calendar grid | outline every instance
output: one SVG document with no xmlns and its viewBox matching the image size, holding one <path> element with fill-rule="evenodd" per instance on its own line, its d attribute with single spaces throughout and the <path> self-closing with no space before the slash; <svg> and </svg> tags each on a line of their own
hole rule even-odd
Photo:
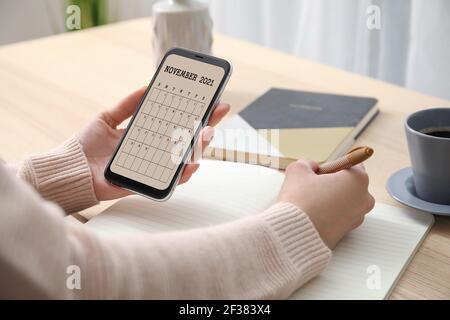
<svg viewBox="0 0 450 320">
<path fill-rule="evenodd" d="M 133 123 L 129 136 L 123 143 L 122 151 L 117 158 L 116 165 L 132 172 L 166 183 L 172 176 L 176 163 L 175 159 L 179 160 L 186 150 L 186 143 L 191 141 L 194 130 L 198 125 L 205 108 L 204 97 L 197 99 L 199 94 L 192 94 L 196 98 L 191 97 L 191 92 L 187 92 L 187 97 L 182 95 L 183 89 L 179 89 L 179 94 L 174 92 L 176 87 L 172 87 L 172 91 L 160 88 L 161 82 L 158 86 L 152 89 Z M 174 131 L 182 129 L 187 136 L 174 137 Z M 178 152 L 174 152 L 175 147 L 180 144 Z"/>
</svg>

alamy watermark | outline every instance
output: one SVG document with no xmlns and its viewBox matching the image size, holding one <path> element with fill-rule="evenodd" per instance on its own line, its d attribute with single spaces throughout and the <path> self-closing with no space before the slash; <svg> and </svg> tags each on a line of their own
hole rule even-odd
<svg viewBox="0 0 450 320">
<path fill-rule="evenodd" d="M 380 30 L 381 28 L 381 9 L 379 6 L 375 5 L 369 5 L 366 10 L 367 17 L 366 21 L 366 25 L 369 30 Z"/>
<path fill-rule="evenodd" d="M 77 5 L 71 5 L 66 8 L 66 13 L 68 16 L 66 19 L 66 26 L 67 30 L 80 30 L 81 28 L 81 10 L 79 6 Z"/>
<path fill-rule="evenodd" d="M 68 274 L 66 281 L 66 285 L 67 289 L 72 290 L 81 290 L 81 270 L 79 266 L 77 265 L 69 265 L 66 269 L 66 274 Z"/>
<path fill-rule="evenodd" d="M 369 265 L 366 270 L 366 273 L 369 275 L 366 280 L 366 285 L 367 289 L 372 290 L 380 290 L 381 288 L 381 268 L 377 265 Z"/>
</svg>

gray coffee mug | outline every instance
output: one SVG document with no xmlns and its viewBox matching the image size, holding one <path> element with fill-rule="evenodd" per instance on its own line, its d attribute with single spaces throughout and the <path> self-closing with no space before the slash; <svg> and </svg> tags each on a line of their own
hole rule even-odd
<svg viewBox="0 0 450 320">
<path fill-rule="evenodd" d="M 416 195 L 423 200 L 434 203 L 450 205 L 450 138 L 438 137 L 422 133 L 440 129 L 450 128 L 450 108 L 433 108 L 419 111 L 410 115 L 405 122 L 405 127 L 410 157 L 412 165 L 413 177 Z"/>
</svg>

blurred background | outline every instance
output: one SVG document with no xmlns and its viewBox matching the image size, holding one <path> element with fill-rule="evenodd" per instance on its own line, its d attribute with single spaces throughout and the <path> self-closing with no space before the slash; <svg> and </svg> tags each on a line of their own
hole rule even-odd
<svg viewBox="0 0 450 320">
<path fill-rule="evenodd" d="M 362 74 L 442 98 L 450 99 L 450 0 L 444 0 L 338 0 L 209 0 L 214 31 L 223 33 L 335 67 Z M 0 46 L 16 42 L 67 32 L 65 24 L 67 5 L 76 4 L 82 8 L 82 29 L 133 18 L 150 16 L 154 0 L 0 0 Z M 372 14 L 380 14 L 375 26 L 367 24 Z"/>
</svg>

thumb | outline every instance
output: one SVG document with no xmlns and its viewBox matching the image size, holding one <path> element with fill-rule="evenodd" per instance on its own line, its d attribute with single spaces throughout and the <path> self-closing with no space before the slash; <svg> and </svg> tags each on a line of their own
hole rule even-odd
<svg viewBox="0 0 450 320">
<path fill-rule="evenodd" d="M 286 168 L 286 172 L 288 175 L 293 174 L 295 175 L 300 174 L 311 174 L 316 173 L 318 169 L 318 166 L 316 162 L 300 159 L 294 162 L 293 162 Z"/>
<path fill-rule="evenodd" d="M 145 85 L 131 94 L 125 98 L 115 107 L 109 110 L 102 113 L 101 116 L 111 127 L 115 129 L 118 125 L 131 116 L 132 116 L 138 106 L 138 105 L 147 89 Z"/>
<path fill-rule="evenodd" d="M 310 160 L 306 160 L 307 163 L 311 170 L 315 173 L 317 173 L 319 170 L 319 166 L 317 162 Z"/>
<path fill-rule="evenodd" d="M 303 170 L 311 171 L 315 173 L 317 173 L 319 169 L 319 164 L 318 166 L 317 162 L 311 160 L 307 160 L 299 159 L 297 162 L 301 168 L 305 169 Z"/>
</svg>

